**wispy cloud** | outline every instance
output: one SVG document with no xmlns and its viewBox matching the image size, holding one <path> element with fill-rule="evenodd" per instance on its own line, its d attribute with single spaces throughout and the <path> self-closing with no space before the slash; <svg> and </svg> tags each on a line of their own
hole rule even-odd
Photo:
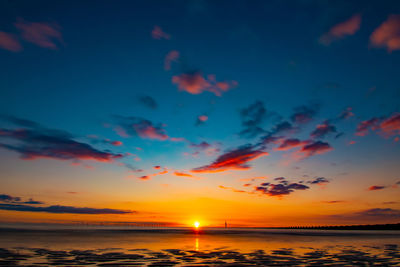
<svg viewBox="0 0 400 267">
<path fill-rule="evenodd" d="M 40 212 L 55 213 L 84 214 L 129 214 L 136 213 L 135 211 L 123 210 L 116 209 L 100 208 L 77 207 L 56 205 L 43 207 L 39 206 L 35 206 L 18 204 L 0 204 L 0 210 L 22 211 L 27 212 Z"/>
<path fill-rule="evenodd" d="M 168 52 L 166 56 L 165 55 L 164 64 L 164 69 L 168 71 L 169 70 L 171 70 L 171 66 L 172 62 L 177 62 L 180 56 L 180 53 L 178 51 L 174 50 Z"/>
<path fill-rule="evenodd" d="M 60 31 L 60 27 L 56 24 L 52 23 L 53 24 L 42 22 L 29 22 L 22 19 L 17 19 L 19 20 L 15 23 L 15 27 L 21 32 L 21 37 L 26 41 L 34 44 L 41 47 L 46 48 L 53 49 L 57 49 L 59 44 L 63 44 L 64 42 Z"/>
<path fill-rule="evenodd" d="M 17 37 L 13 34 L 4 32 L 0 32 L 0 48 L 14 52 L 18 52 L 23 50 L 22 46 L 19 41 Z"/>
<path fill-rule="evenodd" d="M 356 14 L 347 20 L 333 26 L 328 32 L 324 34 L 320 37 L 319 42 L 324 45 L 329 45 L 333 42 L 337 40 L 343 39 L 344 37 L 353 35 L 360 29 L 361 21 L 361 16 L 360 14 Z"/>
<path fill-rule="evenodd" d="M 153 38 L 159 40 L 164 39 L 168 40 L 171 39 L 171 35 L 163 31 L 161 27 L 157 26 L 154 26 L 153 30 L 152 30 L 151 34 Z"/>
<path fill-rule="evenodd" d="M 141 96 L 138 98 L 139 102 L 140 103 L 144 106 L 149 108 L 152 109 L 157 109 L 158 105 L 156 100 L 153 97 L 145 95 L 146 96 Z"/>
</svg>

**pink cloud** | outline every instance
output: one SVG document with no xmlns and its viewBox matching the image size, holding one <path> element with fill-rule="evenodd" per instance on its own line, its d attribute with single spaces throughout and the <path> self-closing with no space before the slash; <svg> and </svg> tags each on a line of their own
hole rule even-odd
<svg viewBox="0 0 400 267">
<path fill-rule="evenodd" d="M 356 132 L 355 134 L 359 136 L 365 136 L 368 132 L 370 129 L 374 130 L 378 129 L 379 125 L 379 119 L 377 118 L 371 118 L 371 119 L 363 121 L 357 126 Z"/>
<path fill-rule="evenodd" d="M 153 38 L 158 40 L 165 39 L 169 40 L 171 38 L 170 34 L 165 33 L 159 26 L 154 26 L 153 30 L 152 30 L 151 34 Z"/>
<path fill-rule="evenodd" d="M 164 62 L 164 69 L 166 70 L 170 70 L 171 68 L 171 63 L 173 62 L 177 62 L 180 56 L 179 52 L 175 50 L 171 50 L 166 56 Z"/>
<path fill-rule="evenodd" d="M 379 27 L 374 30 L 370 37 L 370 41 L 373 47 L 386 47 L 389 52 L 400 49 L 400 15 L 390 15 L 387 20 L 382 23 Z"/>
<path fill-rule="evenodd" d="M 21 31 L 21 35 L 23 39 L 36 45 L 44 48 L 55 49 L 58 47 L 55 41 L 60 42 L 58 43 L 63 43 L 63 39 L 59 29 L 58 25 L 45 23 L 31 22 L 27 22 L 21 19 L 20 19 L 15 23 L 15 27 Z"/>
<path fill-rule="evenodd" d="M 198 115 L 198 120 L 202 122 L 204 122 L 208 120 L 208 116 L 204 115 L 200 115 L 199 117 Z"/>
<path fill-rule="evenodd" d="M 11 34 L 4 32 L 0 32 L 0 48 L 14 52 L 18 52 L 22 50 L 23 49 L 17 38 L 12 34 Z"/>
<path fill-rule="evenodd" d="M 193 94 L 200 94 L 206 91 L 213 92 L 215 95 L 220 96 L 225 92 L 237 86 L 239 84 L 235 81 L 226 81 L 220 82 L 216 81 L 215 75 L 208 75 L 206 79 L 201 72 L 192 72 L 190 73 L 185 73 L 178 75 L 172 77 L 172 83 L 177 84 L 179 90 L 187 92 Z"/>
<path fill-rule="evenodd" d="M 385 135 L 390 136 L 400 134 L 400 114 L 393 114 L 392 116 L 382 121 L 379 126 L 381 130 Z"/>
<path fill-rule="evenodd" d="M 353 35 L 359 30 L 361 22 L 361 15 L 357 14 L 356 14 L 349 19 L 334 26 L 326 33 L 324 34 L 320 37 L 319 42 L 324 45 L 329 45 L 334 41 L 338 40 L 350 35 Z"/>
</svg>

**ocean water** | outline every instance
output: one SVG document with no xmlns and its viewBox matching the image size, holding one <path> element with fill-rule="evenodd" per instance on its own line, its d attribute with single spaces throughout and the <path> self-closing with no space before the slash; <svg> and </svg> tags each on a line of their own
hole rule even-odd
<svg viewBox="0 0 400 267">
<path fill-rule="evenodd" d="M 177 228 L 142 229 L 90 228 L 84 229 L 14 229 L 4 228 L 0 229 L 0 266 L 400 266 L 400 231 L 363 231 L 329 230 L 290 230 L 268 229 L 203 229 L 198 232 L 191 229 Z"/>
</svg>

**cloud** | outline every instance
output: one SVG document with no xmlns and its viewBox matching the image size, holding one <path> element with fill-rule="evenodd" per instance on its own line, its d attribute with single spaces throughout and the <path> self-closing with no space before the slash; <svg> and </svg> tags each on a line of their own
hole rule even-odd
<svg viewBox="0 0 400 267">
<path fill-rule="evenodd" d="M 123 210 L 115 209 L 101 208 L 103 209 L 93 208 L 81 207 L 65 206 L 57 205 L 41 207 L 39 206 L 35 206 L 16 204 L 0 204 L 0 210 L 20 211 L 29 212 L 40 212 L 55 213 L 62 214 L 60 213 L 80 214 L 93 214 L 91 215 L 98 214 L 129 214 L 136 213 L 136 211 Z"/>
<path fill-rule="evenodd" d="M 361 136 L 365 136 L 371 128 L 373 130 L 378 129 L 379 125 L 379 119 L 377 118 L 371 118 L 371 119 L 363 121 L 358 125 L 356 131 L 356 135 Z"/>
<path fill-rule="evenodd" d="M 188 72 L 177 75 L 172 77 L 172 83 L 177 85 L 179 90 L 187 92 L 193 94 L 200 94 L 204 92 L 204 91 L 208 91 L 213 93 L 218 96 L 220 96 L 225 92 L 237 86 L 237 81 L 216 81 L 215 75 L 208 75 L 207 78 L 204 78 L 202 73 L 197 71 L 193 72 Z"/>
<path fill-rule="evenodd" d="M 282 151 L 284 151 L 292 149 L 297 147 L 306 145 L 307 144 L 311 142 L 309 141 L 302 141 L 298 139 L 294 138 L 291 138 L 287 139 L 283 139 L 283 140 L 279 146 L 280 147 L 275 148 L 275 150 Z"/>
<path fill-rule="evenodd" d="M 182 172 L 176 171 L 172 173 L 175 174 L 173 175 L 180 177 L 194 178 L 198 178 L 190 174 Z"/>
<path fill-rule="evenodd" d="M 192 172 L 201 173 L 210 173 L 221 172 L 229 170 L 245 170 L 251 168 L 248 164 L 249 162 L 263 156 L 265 156 L 269 154 L 251 145 L 245 145 L 240 147 L 233 150 L 227 152 L 219 156 L 215 161 L 208 165 L 192 169 Z"/>
<path fill-rule="evenodd" d="M 274 179 L 275 181 L 279 181 L 280 182 L 276 184 L 268 183 L 270 182 L 263 183 L 258 186 L 255 187 L 255 191 L 270 196 L 276 196 L 281 197 L 285 195 L 288 195 L 292 193 L 296 190 L 306 190 L 310 188 L 306 185 L 300 183 L 292 183 L 287 180 L 283 177 L 279 177 Z"/>
<path fill-rule="evenodd" d="M 9 51 L 16 52 L 22 51 L 22 46 L 16 36 L 12 34 L 4 32 L 0 32 L 0 48 L 4 49 Z"/>
<path fill-rule="evenodd" d="M 318 113 L 319 109 L 319 105 L 312 105 L 308 106 L 300 106 L 295 108 L 294 111 L 293 115 L 291 115 L 291 119 L 293 123 L 300 124 L 304 124 L 309 122 L 314 119 L 315 115 Z"/>
<path fill-rule="evenodd" d="M 164 125 L 160 124 L 154 125 L 151 121 L 138 117 L 131 117 L 115 116 L 118 123 L 118 125 L 115 129 L 119 135 L 124 136 L 122 137 L 138 136 L 145 139 L 161 140 L 162 141 L 166 140 L 171 139 L 167 134 L 165 128 L 164 130 Z"/>
<path fill-rule="evenodd" d="M 381 47 L 386 48 L 388 52 L 392 52 L 392 51 L 400 49 L 400 15 L 390 15 L 379 27 L 374 30 L 370 37 L 370 43 L 375 47 Z"/>
<path fill-rule="evenodd" d="M 334 41 L 336 41 L 343 38 L 347 36 L 353 35 L 359 30 L 361 23 L 361 15 L 357 14 L 355 15 L 354 15 L 349 19 L 334 26 L 326 33 L 321 36 L 319 40 L 320 43 L 327 46 L 331 44 Z"/>
<path fill-rule="evenodd" d="M 0 194 L 0 201 L 3 202 L 20 202 L 21 200 L 21 198 L 19 197 L 13 197 L 9 195 L 4 194 Z"/>
<path fill-rule="evenodd" d="M 379 126 L 381 130 L 385 135 L 390 136 L 400 134 L 400 115 L 399 113 L 395 113 L 397 114 L 394 114 L 388 118 L 383 120 L 380 124 Z"/>
<path fill-rule="evenodd" d="M 322 201 L 322 203 L 331 204 L 345 203 L 347 201 L 339 200 L 331 200 L 329 201 Z"/>
<path fill-rule="evenodd" d="M 146 107 L 150 108 L 151 109 L 157 109 L 158 105 L 156 101 L 153 97 L 149 96 L 142 96 L 140 97 L 139 98 L 139 102 Z"/>
<path fill-rule="evenodd" d="M 16 141 L 12 143 L 0 143 L 0 147 L 19 153 L 24 160 L 32 160 L 40 158 L 46 158 L 62 160 L 91 160 L 103 162 L 111 162 L 115 159 L 123 157 L 123 154 L 117 154 L 107 151 L 102 151 L 95 148 L 88 144 L 73 140 L 73 136 L 66 132 L 57 130 L 41 128 L 10 129 L 0 128 L 0 139 Z"/>
<path fill-rule="evenodd" d="M 59 30 L 59 26 L 55 24 L 44 23 L 34 22 L 28 22 L 20 19 L 15 23 L 15 27 L 21 32 L 21 37 L 25 40 L 43 48 L 55 49 L 59 48 L 57 43 L 63 43 L 62 35 Z"/>
<path fill-rule="evenodd" d="M 301 154 L 302 152 L 304 157 L 309 157 L 318 154 L 323 154 L 332 150 L 334 149 L 328 144 L 328 143 L 320 141 L 317 141 L 310 144 L 308 144 L 302 147 L 299 151 Z"/>
<path fill-rule="evenodd" d="M 382 190 L 382 189 L 386 188 L 386 186 L 382 186 L 374 185 L 372 186 L 371 186 L 367 189 L 370 191 Z"/>
<path fill-rule="evenodd" d="M 400 210 L 397 210 L 389 208 L 373 208 L 356 213 L 362 216 L 371 217 L 383 217 L 396 218 L 400 218 Z"/>
<path fill-rule="evenodd" d="M 327 135 L 331 133 L 336 133 L 337 131 L 335 126 L 329 123 L 331 122 L 328 121 L 326 121 L 321 124 L 317 125 L 316 129 L 311 132 L 310 137 L 316 139 L 321 139 L 323 138 Z"/>
<path fill-rule="evenodd" d="M 164 39 L 169 40 L 171 37 L 171 35 L 166 33 L 158 26 L 154 26 L 154 27 L 151 33 L 152 37 L 153 38 L 159 40 Z"/>
<path fill-rule="evenodd" d="M 31 198 L 27 201 L 22 201 L 21 197 L 15 197 L 8 195 L 4 194 L 0 194 L 0 202 L 2 202 L 10 204 L 28 204 L 33 205 L 44 204 L 44 202 L 38 201 L 36 201 Z"/>
<path fill-rule="evenodd" d="M 348 108 L 341 112 L 341 113 L 338 117 L 339 120 L 342 120 L 347 119 L 355 115 L 354 114 L 352 111 L 352 109 L 353 108 L 349 107 Z"/>
<path fill-rule="evenodd" d="M 256 102 L 243 109 L 240 110 L 240 114 L 242 122 L 242 125 L 244 129 L 238 134 L 241 135 L 241 136 L 251 138 L 265 132 L 260 126 L 264 119 L 265 119 L 267 111 L 264 106 L 264 104 L 260 101 L 256 101 Z"/>
<path fill-rule="evenodd" d="M 200 115 L 198 116 L 195 124 L 196 126 L 204 124 L 208 119 L 208 116 L 203 114 L 204 115 Z"/>
<path fill-rule="evenodd" d="M 376 117 L 360 122 L 358 126 L 357 127 L 356 132 L 355 134 L 359 136 L 363 136 L 367 135 L 370 130 L 374 131 L 378 131 L 385 136 L 389 136 L 398 135 L 400 134 L 400 114 L 398 113 L 393 113 L 392 115 L 386 118 L 378 118 Z"/>
<path fill-rule="evenodd" d="M 167 168 L 163 168 L 163 167 L 156 165 L 158 166 L 153 166 L 153 168 L 157 170 L 162 170 L 156 173 L 145 175 L 139 177 L 135 177 L 137 178 L 144 181 L 146 180 L 150 180 L 151 178 L 159 175 L 163 175 L 168 173 L 169 172 Z"/>
<path fill-rule="evenodd" d="M 226 190 L 230 190 L 237 193 L 251 193 L 243 190 L 236 189 L 231 187 L 228 187 L 220 185 L 219 184 L 218 188 Z"/>
<path fill-rule="evenodd" d="M 324 177 L 318 177 L 314 179 L 314 180 L 306 182 L 309 184 L 324 185 L 325 185 L 330 182 L 329 180 Z"/>
<path fill-rule="evenodd" d="M 169 52 L 168 53 L 165 57 L 164 62 L 164 69 L 168 71 L 169 69 L 170 71 L 171 67 L 172 62 L 177 62 L 180 56 L 180 53 L 178 51 L 174 50 L 173 50 Z"/>
</svg>

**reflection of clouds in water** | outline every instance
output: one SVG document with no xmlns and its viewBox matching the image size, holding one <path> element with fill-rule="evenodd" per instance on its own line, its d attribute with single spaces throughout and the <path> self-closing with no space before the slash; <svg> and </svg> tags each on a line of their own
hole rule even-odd
<svg viewBox="0 0 400 267">
<path fill-rule="evenodd" d="M 388 244 L 381 246 L 362 245 L 358 247 L 352 246 L 327 246 L 317 249 L 309 247 L 300 249 L 304 253 L 299 253 L 295 248 L 283 248 L 269 251 L 261 250 L 246 253 L 224 248 L 203 251 L 199 251 L 199 238 L 195 237 L 195 250 L 171 249 L 165 249 L 161 251 L 153 251 L 145 249 L 134 249 L 122 251 L 117 248 L 110 248 L 91 250 L 50 250 L 42 248 L 16 248 L 8 249 L 0 248 L 0 266 L 21 266 L 40 262 L 41 266 L 67 265 L 125 266 L 130 265 L 165 266 L 193 264 L 214 265 L 229 265 L 245 266 L 264 265 L 297 266 L 352 265 L 363 266 L 377 264 L 384 266 L 397 266 L 400 262 L 400 252 L 398 244 Z"/>
</svg>

